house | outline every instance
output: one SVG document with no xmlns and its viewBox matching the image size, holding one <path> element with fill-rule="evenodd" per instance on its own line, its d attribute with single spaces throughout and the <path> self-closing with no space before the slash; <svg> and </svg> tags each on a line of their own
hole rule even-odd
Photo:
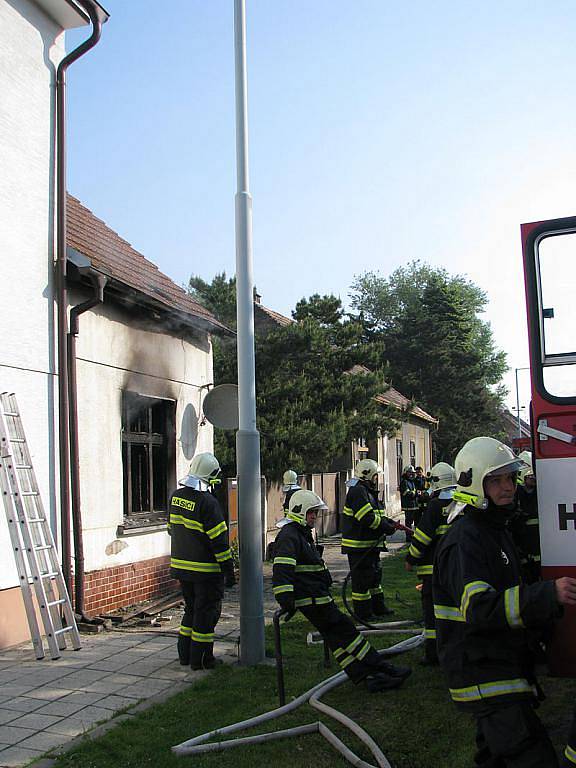
<svg viewBox="0 0 576 768">
<path fill-rule="evenodd" d="M 385 393 L 379 395 L 378 400 L 382 405 L 396 409 L 401 426 L 393 437 L 382 435 L 369 442 L 360 437 L 344 448 L 341 456 L 336 457 L 328 472 L 307 475 L 305 468 L 291 467 L 304 472 L 299 477 L 300 486 L 316 491 L 326 502 L 329 510 L 320 519 L 317 525 L 320 535 L 331 535 L 339 531 L 339 516 L 343 507 L 346 493 L 346 482 L 351 476 L 357 460 L 368 457 L 377 460 L 384 472 L 382 494 L 389 516 L 399 517 L 401 513 L 399 487 L 403 467 L 409 464 L 429 469 L 432 464 L 432 434 L 438 427 L 438 421 L 391 386 Z M 255 333 L 262 335 L 296 322 L 262 305 L 260 294 L 254 293 L 254 321 Z M 280 484 L 272 483 L 267 486 L 265 520 L 266 544 L 277 534 L 276 524 L 282 516 L 282 505 L 283 495 Z M 347 374 L 352 375 L 361 375 L 368 370 L 357 364 Z"/>
<path fill-rule="evenodd" d="M 169 540 L 165 524 L 168 493 L 184 473 L 194 452 L 212 449 L 212 427 L 201 422 L 202 400 L 212 383 L 211 334 L 229 331 L 72 196 L 67 199 L 68 227 L 68 309 L 89 300 L 93 306 L 78 317 L 75 364 L 78 411 L 78 454 L 84 550 L 85 612 L 98 614 L 160 594 L 170 586 L 168 567 Z M 0 349 L 0 390 L 16 393 L 44 507 L 59 549 L 62 538 L 59 488 L 69 480 L 59 476 L 58 388 L 59 374 L 56 336 L 55 263 L 55 68 L 64 55 L 64 30 L 89 24 L 86 14 L 73 0 L 0 0 L 0 32 L 2 113 L 0 123 L 0 223 L 2 334 Z M 26 640 L 29 634 L 4 513 L 0 511 L 0 525 L 0 648 Z M 103 285 L 103 295 L 96 297 L 95 284 Z"/>
</svg>

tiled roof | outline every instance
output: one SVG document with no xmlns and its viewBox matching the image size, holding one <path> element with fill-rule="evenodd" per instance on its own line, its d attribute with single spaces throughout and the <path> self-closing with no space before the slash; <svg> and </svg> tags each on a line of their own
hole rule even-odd
<svg viewBox="0 0 576 768">
<path fill-rule="evenodd" d="M 387 391 L 376 398 L 379 402 L 385 405 L 390 405 L 400 410 L 409 412 L 412 415 L 430 423 L 437 424 L 438 420 L 419 407 L 411 404 L 410 400 L 391 386 Z"/>
<path fill-rule="evenodd" d="M 154 304 L 160 304 L 167 311 L 175 314 L 193 326 L 199 326 L 211 332 L 231 332 L 211 314 L 211 313 L 188 295 L 184 289 L 177 285 L 153 264 L 69 193 L 67 199 L 67 244 L 88 258 L 94 268 L 110 277 L 114 281 L 153 300 Z"/>
<path fill-rule="evenodd" d="M 430 415 L 418 406 L 412 405 L 410 400 L 391 386 L 385 393 L 376 396 L 376 401 L 384 405 L 390 405 L 402 411 L 408 412 L 416 417 L 434 424 L 438 423 L 439 420 Z M 362 365 L 355 365 L 346 372 L 353 375 L 370 373 L 369 369 Z"/>
<path fill-rule="evenodd" d="M 254 302 L 254 306 L 255 314 L 260 311 L 272 321 L 280 326 L 284 327 L 293 324 L 294 320 L 286 317 L 268 308 L 257 302 Z"/>
</svg>

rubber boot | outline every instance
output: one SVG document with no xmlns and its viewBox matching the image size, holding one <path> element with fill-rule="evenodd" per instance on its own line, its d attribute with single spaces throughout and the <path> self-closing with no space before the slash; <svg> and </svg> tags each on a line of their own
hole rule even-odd
<svg viewBox="0 0 576 768">
<path fill-rule="evenodd" d="M 391 663 L 381 658 L 378 665 L 378 671 L 386 674 L 394 678 L 398 677 L 402 680 L 404 680 L 411 675 L 412 669 L 409 667 L 391 664 Z"/>
<path fill-rule="evenodd" d="M 373 612 L 375 616 L 379 617 L 383 617 L 391 615 L 394 613 L 394 610 L 388 607 L 385 603 L 384 596 L 381 594 L 377 594 L 371 596 L 371 607 Z"/>
<path fill-rule="evenodd" d="M 190 646 L 191 640 L 190 636 L 178 635 L 177 648 L 179 660 L 180 665 L 184 666 L 188 666 L 190 663 Z"/>
<path fill-rule="evenodd" d="M 383 691 L 396 689 L 403 684 L 403 678 L 399 677 L 393 677 L 383 672 L 379 672 L 368 676 L 365 680 L 367 690 L 371 693 L 375 693 Z"/>
</svg>

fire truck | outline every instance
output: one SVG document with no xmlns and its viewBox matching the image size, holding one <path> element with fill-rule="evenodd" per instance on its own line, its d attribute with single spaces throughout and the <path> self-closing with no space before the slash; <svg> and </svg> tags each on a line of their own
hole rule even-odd
<svg viewBox="0 0 576 768">
<path fill-rule="evenodd" d="M 527 224 L 521 226 L 528 323 L 532 406 L 530 412 L 533 458 L 537 486 L 543 579 L 553 579 L 563 576 L 576 577 L 576 216 Z M 576 608 L 567 608 L 555 631 L 550 648 L 549 666 L 553 674 L 576 676 Z"/>
</svg>

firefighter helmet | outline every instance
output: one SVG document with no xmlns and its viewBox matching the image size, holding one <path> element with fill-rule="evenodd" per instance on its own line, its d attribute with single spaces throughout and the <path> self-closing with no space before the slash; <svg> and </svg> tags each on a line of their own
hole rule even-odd
<svg viewBox="0 0 576 768">
<path fill-rule="evenodd" d="M 289 511 L 287 515 L 289 519 L 302 525 L 306 525 L 306 516 L 309 511 L 314 510 L 322 510 L 327 509 L 327 506 L 320 496 L 309 490 L 298 490 L 291 497 L 289 503 Z"/>
<path fill-rule="evenodd" d="M 413 465 L 409 465 L 405 467 L 403 471 L 403 474 L 408 474 L 410 473 L 415 474 L 415 469 Z"/>
<path fill-rule="evenodd" d="M 360 480 L 364 480 L 373 483 L 375 477 L 383 472 L 382 468 L 374 459 L 362 459 L 355 464 L 354 477 Z"/>
<path fill-rule="evenodd" d="M 457 489 L 454 495 L 456 501 L 464 502 L 480 509 L 488 508 L 489 500 L 485 493 L 483 485 L 485 477 L 519 472 L 526 467 L 526 463 L 514 454 L 510 448 L 496 439 L 489 437 L 477 437 L 468 441 L 458 453 L 455 462 L 455 470 L 457 485 Z"/>
<path fill-rule="evenodd" d="M 197 478 L 207 484 L 212 485 L 220 482 L 218 476 L 221 471 L 219 463 L 215 456 L 211 453 L 206 452 L 198 454 L 193 458 L 189 468 L 188 475 Z"/>
<path fill-rule="evenodd" d="M 454 468 L 446 462 L 439 462 L 430 469 L 430 491 L 437 491 L 456 486 L 456 476 Z"/>
<path fill-rule="evenodd" d="M 284 472 L 283 477 L 283 490 L 287 491 L 295 487 L 298 488 L 298 480 L 297 473 L 291 469 Z"/>
<path fill-rule="evenodd" d="M 532 453 L 529 451 L 523 451 L 519 454 L 518 458 L 524 461 L 527 466 L 519 472 L 518 481 L 519 484 L 524 484 L 525 479 L 528 477 L 534 477 L 533 465 L 532 460 Z"/>
</svg>

